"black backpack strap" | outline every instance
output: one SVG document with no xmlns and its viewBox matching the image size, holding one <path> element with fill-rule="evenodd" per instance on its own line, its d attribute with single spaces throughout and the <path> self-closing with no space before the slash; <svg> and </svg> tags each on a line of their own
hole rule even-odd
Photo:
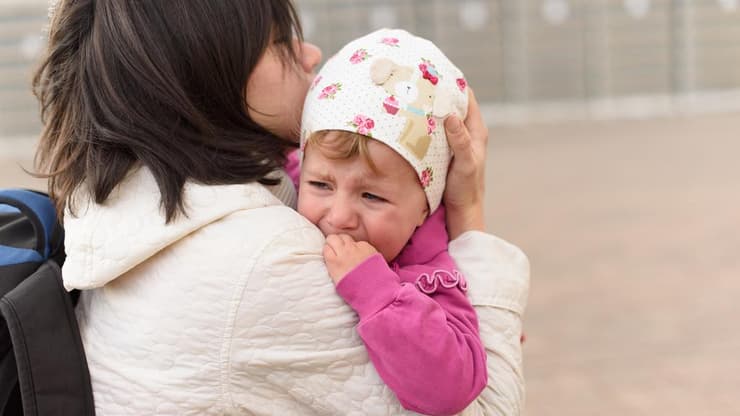
<svg viewBox="0 0 740 416">
<path fill-rule="evenodd" d="M 12 345 L 7 327 L 0 318 L 0 382 L 0 415 L 5 416 L 14 416 L 23 414 L 20 402 L 20 397 L 18 383 L 18 376 L 15 358 L 12 349 Z"/>
<path fill-rule="evenodd" d="M 33 274 L 0 300 L 0 312 L 6 320 L 17 363 L 18 377 L 25 415 L 94 415 L 94 405 L 88 368 L 71 300 L 62 285 L 60 268 L 52 261 L 47 261 Z"/>
</svg>

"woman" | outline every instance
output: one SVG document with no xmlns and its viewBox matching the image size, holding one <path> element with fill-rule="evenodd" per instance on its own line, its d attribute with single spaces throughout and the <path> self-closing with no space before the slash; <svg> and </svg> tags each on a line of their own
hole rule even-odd
<svg viewBox="0 0 740 416">
<path fill-rule="evenodd" d="M 317 47 L 303 42 L 296 14 L 289 0 L 156 1 L 60 0 L 52 14 L 48 54 L 33 82 L 42 106 L 45 125 L 37 155 L 40 169 L 48 174 L 50 191 L 64 214 L 68 256 L 63 270 L 66 287 L 85 289 L 76 311 L 90 369 L 97 414 L 341 414 L 372 415 L 403 414 L 403 409 L 377 376 L 353 330 L 357 318 L 335 293 L 321 256 L 323 238 L 320 231 L 290 208 L 296 195 L 281 169 L 286 151 L 296 146 L 303 100 L 321 56 Z M 471 106 L 467 130 L 460 120 L 448 119 L 446 126 L 455 155 L 446 198 L 451 253 L 469 280 L 471 300 L 479 315 L 488 357 L 489 386 L 467 411 L 473 414 L 519 414 L 523 393 L 519 338 L 528 282 L 527 263 L 520 250 L 483 232 L 483 161 L 487 133 L 475 104 Z"/>
</svg>

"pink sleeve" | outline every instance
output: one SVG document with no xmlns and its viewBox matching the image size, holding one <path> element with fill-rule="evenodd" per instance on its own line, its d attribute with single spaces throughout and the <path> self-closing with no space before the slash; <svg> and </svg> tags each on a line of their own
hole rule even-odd
<svg viewBox="0 0 740 416">
<path fill-rule="evenodd" d="M 395 393 L 403 406 L 409 410 L 431 415 L 445 415 L 458 413 L 477 397 L 487 383 L 486 354 L 479 337 L 476 313 L 464 293 L 465 283 L 445 250 L 427 264 L 398 268 L 398 274 L 393 271 L 379 254 L 372 256 L 344 277 L 337 286 L 337 291 L 359 315 L 360 321 L 357 329 L 380 376 Z M 422 293 L 420 287 L 432 293 Z"/>
<path fill-rule="evenodd" d="M 284 168 L 285 171 L 290 178 L 294 185 L 296 190 L 300 189 L 299 188 L 300 174 L 300 162 L 298 156 L 299 152 L 297 149 L 290 152 L 286 157 L 286 162 Z"/>
</svg>

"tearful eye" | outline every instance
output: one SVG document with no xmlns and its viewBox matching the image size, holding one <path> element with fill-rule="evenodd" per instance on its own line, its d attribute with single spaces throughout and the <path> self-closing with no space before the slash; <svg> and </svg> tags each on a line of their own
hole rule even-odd
<svg viewBox="0 0 740 416">
<path fill-rule="evenodd" d="M 382 202 L 386 202 L 387 200 L 383 198 L 373 194 L 365 192 L 362 195 L 363 198 L 371 201 Z"/>
<path fill-rule="evenodd" d="M 328 190 L 330 189 L 329 184 L 325 183 L 326 182 L 314 181 L 308 181 L 308 184 L 312 187 L 323 190 Z"/>
</svg>

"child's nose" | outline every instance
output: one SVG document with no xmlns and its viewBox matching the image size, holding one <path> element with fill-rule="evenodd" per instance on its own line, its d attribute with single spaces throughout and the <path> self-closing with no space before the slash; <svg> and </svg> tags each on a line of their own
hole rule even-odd
<svg viewBox="0 0 740 416">
<path fill-rule="evenodd" d="M 330 209 L 329 214 L 327 217 L 327 222 L 338 231 L 344 231 L 356 228 L 358 222 L 356 212 L 348 201 L 336 199 Z"/>
</svg>

